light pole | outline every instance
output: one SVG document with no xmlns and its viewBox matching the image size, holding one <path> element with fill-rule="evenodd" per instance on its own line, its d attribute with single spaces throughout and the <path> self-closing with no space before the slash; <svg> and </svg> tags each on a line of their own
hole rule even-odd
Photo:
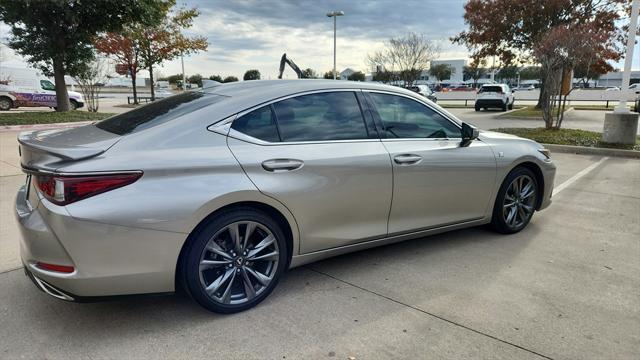
<svg viewBox="0 0 640 360">
<path fill-rule="evenodd" d="M 627 98 L 629 91 L 631 67 L 633 58 L 633 53 L 636 37 L 638 21 L 638 12 L 640 4 L 640 0 L 634 0 L 632 4 L 632 12 L 631 12 L 626 51 L 622 83 L 620 94 L 620 99 L 618 105 L 614 111 L 620 113 L 629 112 L 627 105 Z"/>
<path fill-rule="evenodd" d="M 335 81 L 337 76 L 336 69 L 336 21 L 338 16 L 343 16 L 345 12 L 341 11 L 332 11 L 327 13 L 327 17 L 333 17 L 334 33 L 334 47 L 333 68 L 333 75 Z"/>
<path fill-rule="evenodd" d="M 182 86 L 182 90 L 185 91 L 186 91 L 186 77 L 184 69 L 184 53 L 181 53 L 181 57 L 182 75 L 182 81 L 183 79 Z"/>
</svg>

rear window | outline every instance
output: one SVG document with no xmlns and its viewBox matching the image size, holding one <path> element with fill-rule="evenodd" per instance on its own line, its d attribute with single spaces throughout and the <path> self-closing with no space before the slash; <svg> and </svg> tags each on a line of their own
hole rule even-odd
<svg viewBox="0 0 640 360">
<path fill-rule="evenodd" d="M 189 91 L 156 101 L 152 103 L 118 115 L 113 116 L 96 124 L 97 128 L 119 135 L 125 135 L 147 129 L 177 118 L 181 116 L 222 100 L 227 97 L 220 95 L 210 94 L 198 91 Z"/>
<path fill-rule="evenodd" d="M 501 86 L 484 86 L 480 88 L 480 93 L 495 92 L 503 92 L 503 90 Z"/>
</svg>

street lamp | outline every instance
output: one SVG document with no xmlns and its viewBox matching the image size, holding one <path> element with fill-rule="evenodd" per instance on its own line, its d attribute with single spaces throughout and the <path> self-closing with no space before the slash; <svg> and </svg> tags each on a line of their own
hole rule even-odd
<svg viewBox="0 0 640 360">
<path fill-rule="evenodd" d="M 337 76 L 336 71 L 336 21 L 338 16 L 343 16 L 345 12 L 341 11 L 333 11 L 326 13 L 327 17 L 333 17 L 334 33 L 334 48 L 333 69 L 333 75 L 335 81 Z"/>
</svg>

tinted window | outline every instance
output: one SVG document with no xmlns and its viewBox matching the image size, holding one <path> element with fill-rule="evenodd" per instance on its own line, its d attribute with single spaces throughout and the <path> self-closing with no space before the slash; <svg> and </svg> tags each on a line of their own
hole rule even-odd
<svg viewBox="0 0 640 360">
<path fill-rule="evenodd" d="M 495 92 L 499 93 L 503 92 L 503 90 L 501 86 L 482 86 L 479 92 L 482 93 L 491 92 Z"/>
<path fill-rule="evenodd" d="M 249 113 L 235 120 L 232 125 L 231 128 L 235 130 L 258 139 L 271 142 L 276 142 L 280 141 L 274 117 L 271 110 L 270 106 L 265 106 Z"/>
<path fill-rule="evenodd" d="M 309 141 L 332 140 L 363 139 L 368 138 L 367 132 L 362 114 L 354 92 L 331 92 L 300 96 L 281 101 L 274 104 L 275 111 L 282 141 Z"/>
<path fill-rule="evenodd" d="M 223 96 L 194 91 L 189 91 L 160 100 L 157 100 L 150 104 L 142 106 L 133 110 L 108 118 L 96 124 L 97 128 L 120 135 L 124 135 L 152 127 L 177 118 L 181 116 L 222 100 L 226 97 Z"/>
<path fill-rule="evenodd" d="M 458 138 L 461 136 L 459 128 L 450 121 L 426 106 L 416 101 L 404 97 L 386 94 L 374 93 L 370 94 L 383 125 L 385 134 L 387 138 Z"/>
</svg>

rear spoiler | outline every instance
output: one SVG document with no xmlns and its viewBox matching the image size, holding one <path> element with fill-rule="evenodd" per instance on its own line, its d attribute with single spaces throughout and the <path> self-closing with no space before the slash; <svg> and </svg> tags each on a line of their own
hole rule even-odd
<svg viewBox="0 0 640 360">
<path fill-rule="evenodd" d="M 94 147 L 74 146 L 58 144 L 54 146 L 48 143 L 44 143 L 33 138 L 27 134 L 20 134 L 18 137 L 18 141 L 20 145 L 20 154 L 24 153 L 23 147 L 28 147 L 31 151 L 35 151 L 50 154 L 60 158 L 63 160 L 80 160 L 92 157 L 103 153 L 106 149 L 99 147 Z"/>
</svg>

